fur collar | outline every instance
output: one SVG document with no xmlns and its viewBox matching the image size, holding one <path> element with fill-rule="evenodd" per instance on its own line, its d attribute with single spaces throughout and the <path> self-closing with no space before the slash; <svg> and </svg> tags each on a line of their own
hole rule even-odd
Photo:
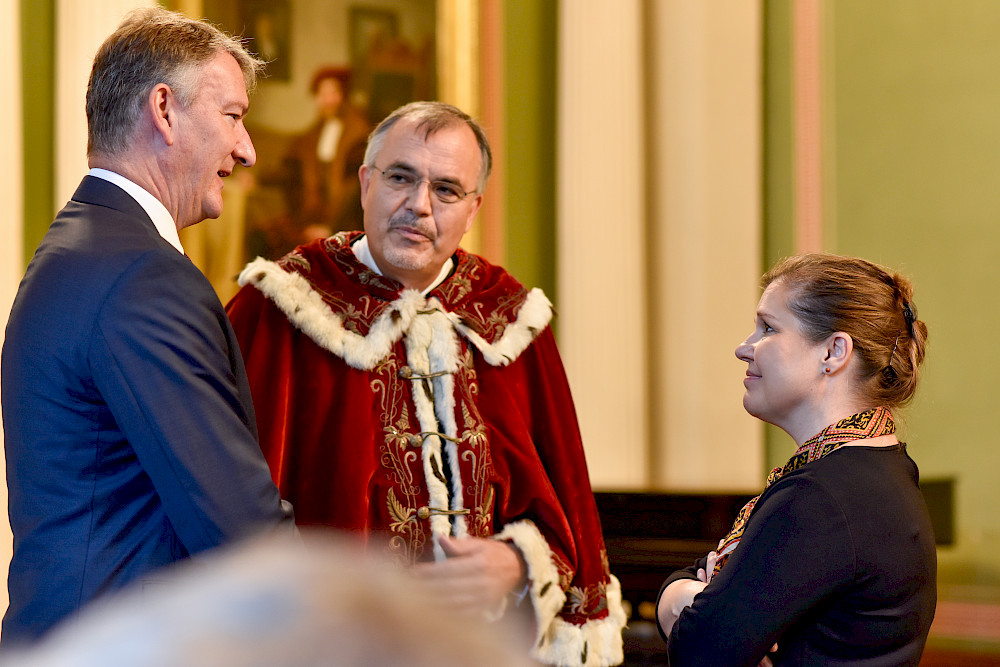
<svg viewBox="0 0 1000 667">
<path fill-rule="evenodd" d="M 259 258 L 248 264 L 239 276 L 240 286 L 251 284 L 276 305 L 294 325 L 319 345 L 357 369 L 370 370 L 392 352 L 393 347 L 408 331 L 417 313 L 430 307 L 441 309 L 449 319 L 453 328 L 479 350 L 489 365 L 498 366 L 507 365 L 517 358 L 548 325 L 552 316 L 552 305 L 542 291 L 536 288 L 527 292 L 514 320 L 491 332 L 490 339 L 479 333 L 460 312 L 446 310 L 447 306 L 432 295 L 428 300 L 415 290 L 404 289 L 395 300 L 380 309 L 364 334 L 344 326 L 344 314 L 338 311 L 337 306 L 314 289 L 312 283 L 302 273 L 286 270 L 274 262 Z"/>
</svg>

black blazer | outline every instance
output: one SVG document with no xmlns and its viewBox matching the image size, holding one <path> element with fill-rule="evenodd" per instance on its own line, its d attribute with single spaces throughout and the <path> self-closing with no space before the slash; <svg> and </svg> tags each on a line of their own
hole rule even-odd
<svg viewBox="0 0 1000 667">
<path fill-rule="evenodd" d="M 158 234 L 150 218 L 137 202 L 115 184 L 88 175 L 50 227 L 21 282 L 8 323 L 2 356 L 2 400 L 10 515 L 15 547 L 8 580 L 10 605 L 3 621 L 3 646 L 35 637 L 88 601 L 181 558 L 277 524 L 294 531 L 290 509 L 282 503 L 258 446 L 254 416 L 245 370 L 231 326 L 210 284 L 194 265 Z"/>
</svg>

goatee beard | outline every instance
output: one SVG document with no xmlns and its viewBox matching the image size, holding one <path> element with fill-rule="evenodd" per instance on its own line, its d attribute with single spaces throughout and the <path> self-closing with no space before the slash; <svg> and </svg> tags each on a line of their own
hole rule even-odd
<svg viewBox="0 0 1000 667">
<path fill-rule="evenodd" d="M 419 271 L 425 269 L 432 260 L 433 249 L 419 248 L 410 248 L 404 241 L 400 246 L 390 243 L 386 244 L 383 251 L 386 261 L 398 268 L 409 271 Z M 412 229 L 423 235 L 432 243 L 436 241 L 436 230 L 411 211 L 404 211 L 389 219 L 388 229 L 407 228 Z"/>
</svg>

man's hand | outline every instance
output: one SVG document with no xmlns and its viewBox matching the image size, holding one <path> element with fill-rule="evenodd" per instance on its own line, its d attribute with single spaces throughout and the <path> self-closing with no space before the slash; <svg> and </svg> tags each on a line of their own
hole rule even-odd
<svg viewBox="0 0 1000 667">
<path fill-rule="evenodd" d="M 450 537 L 439 537 L 439 542 L 448 556 L 445 561 L 417 564 L 414 568 L 414 574 L 429 585 L 433 593 L 448 607 L 464 613 L 488 613 L 496 610 L 505 596 L 519 586 L 525 585 L 526 567 L 518 550 L 508 543 L 496 540 L 473 537 L 458 539 Z"/>
</svg>

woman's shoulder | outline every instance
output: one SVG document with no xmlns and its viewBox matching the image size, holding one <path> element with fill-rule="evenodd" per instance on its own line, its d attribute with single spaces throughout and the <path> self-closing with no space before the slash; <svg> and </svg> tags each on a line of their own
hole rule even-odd
<svg viewBox="0 0 1000 667">
<path fill-rule="evenodd" d="M 892 445 L 881 446 L 847 445 L 839 447 L 821 458 L 811 462 L 794 471 L 787 473 L 782 479 L 793 479 L 824 480 L 832 478 L 848 478 L 867 477 L 882 474 L 886 471 L 896 471 L 901 473 L 916 472 L 916 464 L 908 454 L 905 442 Z"/>
<path fill-rule="evenodd" d="M 909 456 L 905 442 L 889 446 L 871 447 L 861 445 L 840 447 L 824 457 L 804 467 L 805 470 L 813 466 L 809 473 L 824 478 L 841 479 L 854 485 L 863 484 L 873 484 L 881 488 L 890 479 L 899 484 L 916 488 L 918 480 L 917 463 Z"/>
<path fill-rule="evenodd" d="M 923 503 L 918 484 L 918 473 L 915 463 L 907 454 L 905 444 L 886 447 L 869 447 L 859 446 L 843 447 L 786 475 L 773 484 L 768 490 L 779 496 L 784 488 L 790 491 L 787 502 L 801 503 L 808 500 L 814 511 L 825 504 L 827 511 L 841 514 L 850 522 L 880 514 L 890 515 Z"/>
</svg>

